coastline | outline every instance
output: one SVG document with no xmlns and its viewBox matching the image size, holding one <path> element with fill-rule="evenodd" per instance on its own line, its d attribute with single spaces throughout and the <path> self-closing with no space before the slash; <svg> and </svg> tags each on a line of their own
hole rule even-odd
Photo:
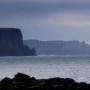
<svg viewBox="0 0 90 90">
<path fill-rule="evenodd" d="M 90 84 L 83 82 L 79 82 L 81 83 L 76 82 L 74 79 L 68 78 L 60 78 L 58 77 L 46 79 L 37 79 L 33 77 L 31 77 L 28 75 L 22 73 L 18 73 L 12 78 L 10 78 L 6 77 L 0 81 L 0 90 L 90 90 Z"/>
</svg>

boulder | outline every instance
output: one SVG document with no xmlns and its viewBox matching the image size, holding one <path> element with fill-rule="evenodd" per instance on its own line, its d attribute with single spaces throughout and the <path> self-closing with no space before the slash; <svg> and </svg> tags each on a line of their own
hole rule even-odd
<svg viewBox="0 0 90 90">
<path fill-rule="evenodd" d="M 7 89 L 8 86 L 13 83 L 13 80 L 7 77 L 3 79 L 2 79 L 0 83 L 0 90 L 4 90 Z"/>
<path fill-rule="evenodd" d="M 27 75 L 22 73 L 18 73 L 14 76 L 13 81 L 16 82 L 29 82 L 30 81 L 30 77 Z"/>
</svg>

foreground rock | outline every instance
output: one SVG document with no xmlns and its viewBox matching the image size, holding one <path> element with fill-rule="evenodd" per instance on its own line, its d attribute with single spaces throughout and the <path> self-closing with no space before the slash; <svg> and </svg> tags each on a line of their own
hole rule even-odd
<svg viewBox="0 0 90 90">
<path fill-rule="evenodd" d="M 21 32 L 20 29 L 12 28 L 0 28 L 0 56 L 32 56 L 36 55 L 36 53 L 34 49 L 30 50 L 28 47 L 23 44 L 23 37 Z"/>
<path fill-rule="evenodd" d="M 67 79 L 61 78 L 57 78 L 43 79 L 36 79 L 33 77 L 31 77 L 22 73 L 18 73 L 14 76 L 15 77 L 11 79 L 7 77 L 1 80 L 0 83 L 0 90 L 90 90 L 90 84 L 84 83 L 86 82 L 78 83 L 73 80 L 74 79 L 66 78 Z"/>
</svg>

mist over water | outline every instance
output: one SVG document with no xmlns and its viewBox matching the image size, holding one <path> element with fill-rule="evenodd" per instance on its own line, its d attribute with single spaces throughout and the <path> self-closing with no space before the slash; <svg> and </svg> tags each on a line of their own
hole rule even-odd
<svg viewBox="0 0 90 90">
<path fill-rule="evenodd" d="M 55 56 L 51 55 L 53 56 L 40 56 L 28 57 L 30 56 L 22 57 L 0 57 L 0 79 L 5 78 L 3 77 L 8 77 L 12 78 L 17 72 L 21 72 L 29 75 L 36 78 L 50 78 L 55 77 L 68 78 L 72 78 L 79 82 L 81 82 L 81 81 L 90 83 L 90 55 L 83 55 L 85 56 L 79 55 L 74 55 L 76 56 L 72 55 L 65 55 Z"/>
</svg>

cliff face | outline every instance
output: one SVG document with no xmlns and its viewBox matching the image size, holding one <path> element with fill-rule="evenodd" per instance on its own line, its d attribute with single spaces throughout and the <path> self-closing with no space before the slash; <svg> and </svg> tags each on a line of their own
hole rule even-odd
<svg viewBox="0 0 90 90">
<path fill-rule="evenodd" d="M 22 46 L 23 45 L 23 41 L 21 31 L 19 29 L 9 28 L 0 28 L 0 46 L 8 46 L 6 45 L 13 46 L 13 45 L 16 46 Z"/>
<path fill-rule="evenodd" d="M 26 46 L 23 45 L 23 39 L 22 34 L 20 30 L 21 29 L 11 28 L 0 28 L 0 56 L 31 56 L 32 51 Z M 33 54 L 34 55 L 37 53 Z"/>
</svg>

